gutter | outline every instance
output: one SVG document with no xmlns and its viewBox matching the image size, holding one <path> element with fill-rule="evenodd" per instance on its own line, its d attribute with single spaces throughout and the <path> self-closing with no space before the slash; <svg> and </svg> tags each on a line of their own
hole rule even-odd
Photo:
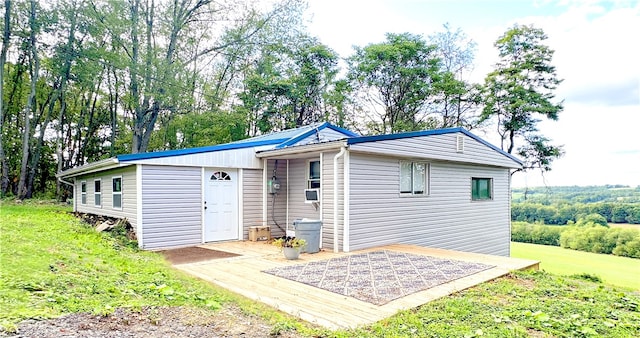
<svg viewBox="0 0 640 338">
<path fill-rule="evenodd" d="M 62 179 L 64 177 L 71 177 L 89 173 L 122 166 L 127 166 L 131 164 L 121 164 L 118 159 L 114 157 L 96 162 L 73 168 L 57 173 L 56 176 L 58 179 Z"/>
<path fill-rule="evenodd" d="M 338 174 L 338 159 L 343 156 L 346 152 L 346 147 L 342 146 L 339 153 L 336 154 L 333 159 L 333 193 L 334 213 L 333 217 L 334 225 L 334 241 L 333 245 L 335 254 L 339 252 L 339 248 L 338 233 L 339 228 L 338 223 Z"/>
</svg>

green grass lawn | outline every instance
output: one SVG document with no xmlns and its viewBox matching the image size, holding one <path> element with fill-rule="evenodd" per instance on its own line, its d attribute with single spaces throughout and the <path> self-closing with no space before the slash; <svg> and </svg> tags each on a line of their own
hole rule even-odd
<svg viewBox="0 0 640 338">
<path fill-rule="evenodd" d="M 301 328 L 293 319 L 265 306 L 249 302 L 229 292 L 175 270 L 157 253 L 137 250 L 137 246 L 126 242 L 124 235 L 117 238 L 110 234 L 98 233 L 90 226 L 73 216 L 69 207 L 49 203 L 27 202 L 18 205 L 0 201 L 0 328 L 11 330 L 17 322 L 30 318 L 50 318 L 77 312 L 87 312 L 97 314 L 109 314 L 120 306 L 134 310 L 149 306 L 183 306 L 196 308 L 206 311 L 215 311 L 228 302 L 238 303 L 244 311 L 251 313 L 259 312 L 276 325 Z"/>
<path fill-rule="evenodd" d="M 540 268 L 551 273 L 563 275 L 588 274 L 597 276 L 607 283 L 630 288 L 640 290 L 640 259 L 616 256 L 612 255 L 591 253 L 561 248 L 561 247 L 512 242 L 511 245 L 511 256 L 521 258 L 532 259 L 541 261 Z"/>
<path fill-rule="evenodd" d="M 545 272 L 518 272 L 400 313 L 366 327 L 350 330 L 331 331 L 314 327 L 278 312 L 273 309 L 192 278 L 172 268 L 156 253 L 140 251 L 109 234 L 99 234 L 69 213 L 68 207 L 28 201 L 18 205 L 0 200 L 0 327 L 10 331 L 22 320 L 30 318 L 43 319 L 79 312 L 86 312 L 106 315 L 120 307 L 135 309 L 148 306 L 181 306 L 197 308 L 203 311 L 215 311 L 226 304 L 235 304 L 245 312 L 261 315 L 271 323 L 274 333 L 296 330 L 298 334 L 316 337 L 548 337 L 640 337 L 640 295 L 627 289 L 595 282 L 589 279 L 556 275 Z"/>
</svg>

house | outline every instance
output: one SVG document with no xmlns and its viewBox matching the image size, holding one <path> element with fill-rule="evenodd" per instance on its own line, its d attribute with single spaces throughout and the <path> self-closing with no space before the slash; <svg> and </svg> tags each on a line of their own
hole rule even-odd
<svg viewBox="0 0 640 338">
<path fill-rule="evenodd" d="M 281 236 L 296 218 L 322 219 L 321 248 L 344 252 L 393 243 L 402 243 L 480 253 L 508 256 L 510 240 L 510 171 L 523 166 L 519 160 L 462 128 L 453 128 L 364 137 L 326 122 L 260 136 L 237 142 L 198 148 L 123 155 L 63 171 L 58 178 L 74 186 L 74 211 L 127 218 L 136 231 L 140 248 L 152 250 L 193 245 L 209 242 L 247 239 L 250 227 L 269 225 L 273 236 Z"/>
</svg>

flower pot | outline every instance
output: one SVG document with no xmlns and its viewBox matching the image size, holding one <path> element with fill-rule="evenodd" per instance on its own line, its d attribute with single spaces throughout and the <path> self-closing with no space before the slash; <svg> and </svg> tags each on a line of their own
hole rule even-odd
<svg viewBox="0 0 640 338">
<path fill-rule="evenodd" d="M 300 252 L 300 248 L 287 247 L 283 247 L 283 252 L 285 257 L 289 260 L 294 260 L 298 259 Z"/>
</svg>

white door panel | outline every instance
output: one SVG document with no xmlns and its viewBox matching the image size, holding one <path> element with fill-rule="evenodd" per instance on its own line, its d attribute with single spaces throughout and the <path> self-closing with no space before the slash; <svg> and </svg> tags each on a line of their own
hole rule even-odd
<svg viewBox="0 0 640 338">
<path fill-rule="evenodd" d="M 237 170 L 233 169 L 209 169 L 205 171 L 205 199 L 204 203 L 205 207 L 205 242 L 238 239 L 238 190 Z"/>
</svg>

